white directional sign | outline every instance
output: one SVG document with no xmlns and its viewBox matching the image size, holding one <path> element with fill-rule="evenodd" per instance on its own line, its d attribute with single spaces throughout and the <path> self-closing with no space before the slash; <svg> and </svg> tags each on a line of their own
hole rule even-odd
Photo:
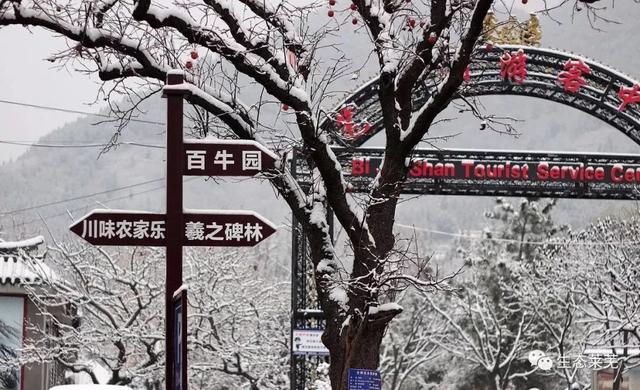
<svg viewBox="0 0 640 390">
<path fill-rule="evenodd" d="M 256 141 L 244 140 L 208 140 L 189 140 L 184 142 L 184 149 L 183 174 L 187 176 L 253 176 L 264 170 L 273 169 L 278 156 L 273 153 Z"/>
<path fill-rule="evenodd" d="M 292 350 L 294 354 L 315 355 L 328 355 L 329 351 L 322 342 L 321 337 L 323 333 L 323 330 L 304 329 L 294 329 L 293 331 Z"/>
</svg>

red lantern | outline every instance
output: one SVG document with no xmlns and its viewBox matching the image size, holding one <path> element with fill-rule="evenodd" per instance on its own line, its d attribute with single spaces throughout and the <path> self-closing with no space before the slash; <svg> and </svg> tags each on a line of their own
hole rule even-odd
<svg viewBox="0 0 640 390">
<path fill-rule="evenodd" d="M 350 5 L 350 9 L 353 11 L 356 11 L 358 9 L 357 4 L 353 3 Z"/>
<path fill-rule="evenodd" d="M 357 18 L 353 18 L 352 20 L 352 24 L 355 25 L 358 23 L 358 19 Z"/>
<path fill-rule="evenodd" d="M 525 4 L 525 6 L 528 2 L 528 0 L 522 0 L 522 4 Z"/>
<path fill-rule="evenodd" d="M 328 16 L 329 17 L 334 17 L 334 12 L 333 10 L 329 10 L 327 14 Z"/>
<path fill-rule="evenodd" d="M 329 0 L 329 4 L 330 6 L 334 6 L 336 4 L 336 0 Z"/>
<path fill-rule="evenodd" d="M 196 60 L 198 57 L 198 52 L 194 50 L 192 51 L 191 51 L 190 55 L 192 59 Z"/>
<path fill-rule="evenodd" d="M 185 67 L 188 69 L 192 69 L 193 65 L 192 61 L 188 60 L 187 62 L 186 60 Z"/>
<path fill-rule="evenodd" d="M 286 104 L 282 104 L 282 109 L 283 111 L 287 111 L 289 110 L 289 106 Z"/>
<path fill-rule="evenodd" d="M 416 20 L 412 18 L 410 18 L 407 20 L 407 24 L 410 28 L 414 28 L 416 24 Z"/>
</svg>

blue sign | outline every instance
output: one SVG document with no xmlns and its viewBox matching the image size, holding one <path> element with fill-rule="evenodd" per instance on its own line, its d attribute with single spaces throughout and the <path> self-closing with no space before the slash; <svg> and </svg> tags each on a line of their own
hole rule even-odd
<svg viewBox="0 0 640 390">
<path fill-rule="evenodd" d="M 380 372 L 376 370 L 365 369 L 355 368 L 349 368 L 348 386 L 348 390 L 381 390 L 381 381 Z"/>
</svg>

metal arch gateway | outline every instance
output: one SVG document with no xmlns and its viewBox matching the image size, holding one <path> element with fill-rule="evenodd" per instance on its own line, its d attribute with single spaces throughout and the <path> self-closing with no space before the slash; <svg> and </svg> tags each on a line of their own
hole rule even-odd
<svg viewBox="0 0 640 390">
<path fill-rule="evenodd" d="M 637 81 L 613 69 L 581 56 L 556 50 L 514 45 L 502 45 L 488 50 L 479 47 L 470 63 L 471 81 L 461 87 L 461 95 L 468 97 L 491 95 L 518 95 L 538 98 L 563 104 L 585 112 L 600 119 L 625 134 L 635 142 L 640 144 L 640 108 L 636 105 L 629 105 L 622 113 L 618 109 L 620 101 L 617 95 L 620 88 L 634 86 Z M 346 99 L 338 105 L 337 109 L 352 104 L 357 107 L 358 115 L 366 118 L 372 125 L 371 130 L 365 135 L 349 141 L 336 140 L 336 143 L 344 146 L 359 147 L 382 130 L 382 115 L 377 94 L 378 78 L 374 78 L 362 86 Z M 504 81 L 500 75 L 500 57 L 504 51 L 515 51 L 522 49 L 527 56 L 527 76 L 522 85 Z M 587 84 L 575 94 L 569 94 L 557 82 L 557 75 L 564 70 L 564 64 L 570 60 L 581 60 L 591 68 L 591 74 L 582 74 Z M 436 84 L 433 80 L 428 80 L 417 93 L 416 106 L 423 104 L 429 97 Z M 324 130 L 337 130 L 333 121 L 326 119 L 319 126 Z"/>
<path fill-rule="evenodd" d="M 622 111 L 617 110 L 621 102 L 617 92 L 622 88 L 637 85 L 637 81 L 617 71 L 580 56 L 555 50 L 513 45 L 502 45 L 490 50 L 480 47 L 470 63 L 471 81 L 462 85 L 460 93 L 466 97 L 493 95 L 516 95 L 534 97 L 563 104 L 582 111 L 603 121 L 625 134 L 634 142 L 640 145 L 640 104 L 630 104 Z M 293 329 L 310 330 L 324 328 L 324 316 L 318 305 L 313 276 L 313 272 L 303 228 L 294 218 L 292 225 L 292 292 L 291 345 L 293 349 Z M 382 130 L 382 119 L 377 92 L 378 78 L 369 81 L 338 105 L 336 112 L 343 107 L 354 104 L 357 108 L 357 115 L 367 119 L 371 125 L 370 132 L 354 139 L 334 138 L 335 145 L 342 147 L 335 151 L 339 159 L 348 165 L 352 156 L 381 158 L 384 150 L 360 148 L 363 144 Z M 593 193 L 587 185 L 568 186 L 550 191 L 538 188 L 532 189 L 494 188 L 488 191 L 459 191 L 462 187 L 471 188 L 473 184 L 468 182 L 448 193 L 470 195 L 531 196 L 577 198 L 603 198 L 636 199 L 640 196 L 633 183 L 623 192 L 598 185 Z M 328 361 L 328 357 L 318 351 L 306 354 L 299 351 L 291 354 L 291 365 L 290 378 L 292 390 L 304 390 L 315 375 L 319 363 Z M 516 51 L 520 49 L 527 55 L 527 76 L 522 85 L 504 81 L 500 75 L 500 57 L 504 51 Z M 542 154 L 538 152 L 537 156 L 570 163 L 596 161 L 604 166 L 620 163 L 631 164 L 640 168 L 640 156 L 561 154 L 556 153 Z M 576 94 L 567 93 L 557 80 L 568 60 L 579 60 L 589 66 L 590 74 L 582 73 L 586 83 Z M 445 151 L 445 155 L 470 156 L 474 158 L 493 157 L 496 161 L 515 158 L 535 160 L 536 154 L 524 152 L 476 151 L 460 151 Z M 303 159 L 299 159 L 294 155 L 291 168 L 293 175 L 305 186 L 311 182 Z M 433 184 L 409 181 L 405 192 L 414 194 L 445 193 L 433 190 Z M 437 83 L 432 81 L 426 83 L 417 91 L 416 106 L 425 103 Z M 331 134 L 341 134 L 331 117 L 319 124 L 321 128 Z M 355 192 L 366 191 L 368 178 L 351 177 Z M 418 150 L 415 157 L 442 158 L 436 151 Z M 333 233 L 333 217 L 329 216 L 330 232 Z"/>
</svg>

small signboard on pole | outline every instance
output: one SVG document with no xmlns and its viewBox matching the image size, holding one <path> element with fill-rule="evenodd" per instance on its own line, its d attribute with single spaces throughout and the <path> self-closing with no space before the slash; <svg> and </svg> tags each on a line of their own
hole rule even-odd
<svg viewBox="0 0 640 390">
<path fill-rule="evenodd" d="M 323 343 L 321 339 L 324 330 L 310 329 L 294 329 L 292 337 L 292 350 L 294 354 L 301 355 L 329 355 L 329 351 Z"/>
<path fill-rule="evenodd" d="M 381 390 L 381 381 L 380 372 L 376 370 L 365 369 L 355 368 L 349 368 L 348 386 L 348 390 Z"/>
</svg>

